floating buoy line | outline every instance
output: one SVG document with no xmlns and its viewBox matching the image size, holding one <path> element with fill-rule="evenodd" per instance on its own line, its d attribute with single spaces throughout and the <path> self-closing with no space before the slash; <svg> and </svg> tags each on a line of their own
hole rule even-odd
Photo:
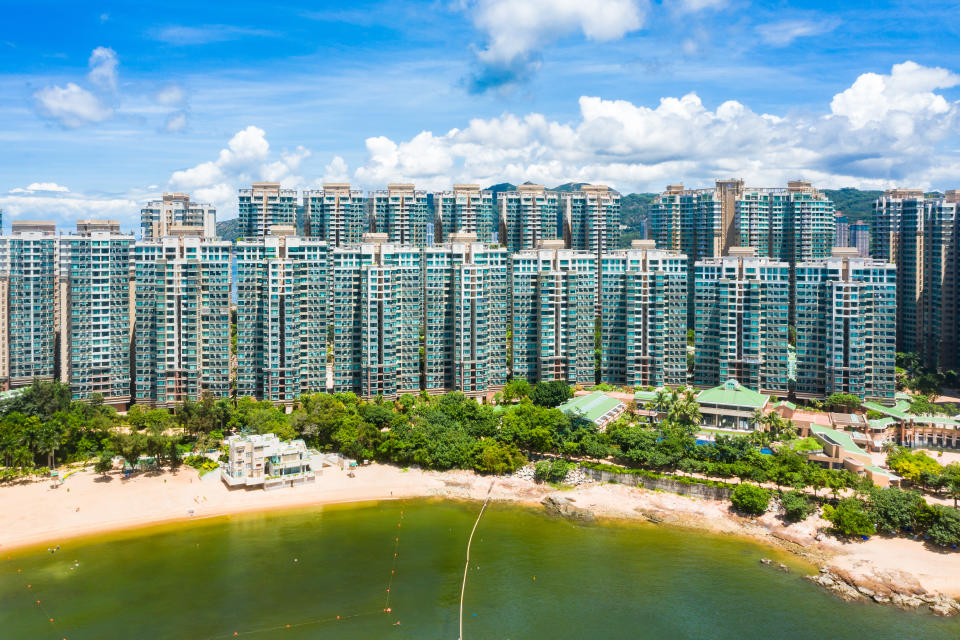
<svg viewBox="0 0 960 640">
<path fill-rule="evenodd" d="M 459 610 L 459 633 L 458 640 L 463 640 L 463 607 L 467 577 L 469 568 L 471 547 L 473 538 L 480 520 L 489 501 L 490 497 L 495 481 L 493 481 L 488 489 L 487 495 L 475 522 L 468 540 L 463 578 L 461 590 Z"/>
</svg>

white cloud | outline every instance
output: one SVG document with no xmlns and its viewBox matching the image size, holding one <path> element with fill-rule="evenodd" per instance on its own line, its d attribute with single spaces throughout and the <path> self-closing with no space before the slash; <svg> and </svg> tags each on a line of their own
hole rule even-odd
<svg viewBox="0 0 960 640">
<path fill-rule="evenodd" d="M 168 187 L 173 190 L 190 192 L 195 200 L 212 203 L 217 207 L 219 219 L 227 219 L 236 214 L 236 195 L 237 189 L 254 181 L 268 181 L 281 182 L 285 187 L 298 188 L 304 185 L 304 179 L 296 174 L 304 160 L 311 155 L 309 150 L 299 145 L 293 152 L 282 151 L 278 160 L 270 161 L 270 146 L 264 130 L 254 126 L 249 126 L 233 135 L 226 148 L 220 150 L 216 160 L 204 162 L 188 169 L 174 172 L 169 180 Z"/>
<path fill-rule="evenodd" d="M 82 88 L 75 83 L 69 82 L 65 87 L 51 86 L 38 90 L 34 95 L 38 108 L 42 115 L 55 120 L 67 127 L 78 127 L 87 124 L 101 122 L 113 116 L 113 109 L 101 103 L 100 99 L 88 90 Z"/>
<path fill-rule="evenodd" d="M 69 192 L 69 188 L 66 187 L 53 182 L 33 182 L 25 188 L 15 188 L 10 191 L 10 193 L 33 193 L 37 191 L 48 192 Z"/>
<path fill-rule="evenodd" d="M 911 61 L 894 65 L 890 75 L 871 73 L 862 74 L 851 87 L 834 97 L 830 105 L 833 115 L 847 117 L 853 129 L 860 129 L 871 124 L 884 123 L 896 126 L 898 136 L 904 137 L 913 133 L 915 124 L 923 123 L 937 126 L 938 121 L 949 126 L 950 122 L 946 117 L 957 112 L 957 103 L 950 103 L 941 95 L 934 93 L 936 89 L 952 88 L 960 84 L 960 76 L 942 68 L 924 67 Z"/>
<path fill-rule="evenodd" d="M 175 112 L 168 116 L 163 129 L 165 132 L 172 133 L 180 132 L 186 128 L 187 122 L 187 117 L 185 112 L 179 111 L 180 112 Z"/>
<path fill-rule="evenodd" d="M 794 40 L 803 37 L 808 37 L 828 33 L 838 26 L 835 21 L 822 19 L 815 20 L 798 20 L 786 20 L 779 22 L 759 25 L 758 30 L 763 40 L 768 44 L 779 47 L 789 46 Z"/>
<path fill-rule="evenodd" d="M 118 59 L 115 51 L 106 47 L 97 47 L 91 54 L 89 61 L 90 72 L 88 74 L 88 80 L 94 85 L 104 91 L 115 92 L 117 88 L 118 74 L 117 70 L 118 64 Z"/>
<path fill-rule="evenodd" d="M 15 195 L 0 196 L 0 208 L 14 219 L 53 220 L 62 230 L 71 230 L 77 220 L 88 218 L 121 220 L 123 229 L 133 229 L 138 223 L 140 204 L 133 198 L 122 196 L 117 197 L 97 195 L 71 194 L 67 196 L 60 196 L 47 194 L 37 195 L 19 193 Z"/>
<path fill-rule="evenodd" d="M 694 13 L 706 10 L 714 10 L 722 8 L 728 5 L 728 0 L 676 0 L 669 4 L 677 11 L 683 13 Z"/>
<path fill-rule="evenodd" d="M 593 41 L 607 41 L 619 39 L 642 26 L 647 8 L 647 0 L 479 0 L 468 5 L 474 24 L 486 36 L 486 46 L 475 53 L 483 69 L 473 80 L 473 88 L 479 90 L 509 83 L 534 71 L 539 65 L 537 58 L 540 49 L 554 40 L 578 32 Z"/>
<path fill-rule="evenodd" d="M 158 104 L 166 106 L 175 106 L 181 104 L 185 99 L 185 93 L 182 88 L 176 85 L 169 85 L 156 92 L 154 99 Z"/>
<path fill-rule="evenodd" d="M 339 156 L 335 156 L 329 164 L 325 166 L 325 173 L 323 178 L 317 182 L 318 186 L 325 182 L 343 182 L 349 180 L 349 167 L 345 160 Z"/>
<path fill-rule="evenodd" d="M 531 180 L 549 185 L 570 181 L 603 182 L 624 190 L 659 189 L 667 182 L 681 179 L 703 185 L 718 176 L 740 175 L 755 185 L 783 184 L 787 179 L 804 176 L 825 186 L 880 185 L 899 183 L 929 184 L 928 171 L 943 175 L 960 166 L 958 154 L 940 147 L 956 147 L 958 104 L 948 102 L 933 90 L 960 84 L 960 78 L 945 70 L 905 63 L 894 67 L 890 74 L 862 74 L 849 90 L 836 95 L 828 111 L 819 116 L 759 114 L 737 101 L 724 102 L 711 111 L 696 94 L 663 98 L 653 107 L 589 96 L 580 97 L 580 119 L 570 123 L 551 121 L 539 114 L 517 115 L 507 113 L 497 118 L 471 120 L 467 126 L 439 136 L 425 130 L 408 141 L 397 141 L 381 136 L 366 139 L 367 161 L 354 172 L 354 179 L 365 187 L 376 187 L 390 181 L 413 181 L 427 189 L 448 187 L 452 182 L 494 182 Z"/>
<path fill-rule="evenodd" d="M 235 40 L 250 36 L 273 36 L 272 32 L 266 30 L 240 27 L 229 25 L 209 25 L 197 27 L 175 25 L 154 30 L 152 34 L 155 39 L 168 44 L 180 46 L 198 45 Z"/>
</svg>

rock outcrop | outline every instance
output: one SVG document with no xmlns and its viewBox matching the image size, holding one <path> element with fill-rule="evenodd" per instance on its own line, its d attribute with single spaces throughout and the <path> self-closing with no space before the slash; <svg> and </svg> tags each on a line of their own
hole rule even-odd
<svg viewBox="0 0 960 640">
<path fill-rule="evenodd" d="M 593 522 L 595 518 L 593 511 L 576 506 L 573 500 L 562 495 L 551 495 L 544 498 L 541 503 L 550 514 L 581 522 Z"/>
<path fill-rule="evenodd" d="M 936 615 L 951 616 L 960 613 L 960 603 L 945 595 L 927 592 L 911 575 L 901 571 L 875 571 L 868 575 L 852 575 L 846 572 L 823 567 L 820 573 L 806 578 L 835 594 L 845 601 L 871 601 L 882 604 L 891 604 L 900 608 L 914 610 L 926 607 Z"/>
</svg>

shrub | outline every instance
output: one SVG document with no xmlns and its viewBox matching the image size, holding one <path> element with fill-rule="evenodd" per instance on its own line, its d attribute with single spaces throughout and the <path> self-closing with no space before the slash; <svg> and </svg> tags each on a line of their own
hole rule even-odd
<svg viewBox="0 0 960 640">
<path fill-rule="evenodd" d="M 204 456 L 196 455 L 192 455 L 185 458 L 184 463 L 193 468 L 201 472 L 201 473 L 211 471 L 219 467 L 218 463 Z"/>
<path fill-rule="evenodd" d="M 875 532 L 874 524 L 862 501 L 856 498 L 845 498 L 839 502 L 837 506 L 826 505 L 823 510 L 823 517 L 832 523 L 834 530 L 846 536 L 871 535 Z"/>
<path fill-rule="evenodd" d="M 535 464 L 534 477 L 537 481 L 541 482 L 545 481 L 550 482 L 559 483 L 563 482 L 567 474 L 575 465 L 563 459 L 555 459 L 551 461 L 544 460 L 540 461 Z"/>
<path fill-rule="evenodd" d="M 955 545 L 960 543 L 960 514 L 956 510 L 938 505 L 931 506 L 932 514 L 932 520 L 927 530 L 928 535 L 933 542 L 940 545 Z"/>
<path fill-rule="evenodd" d="M 814 509 L 812 504 L 805 493 L 798 491 L 791 491 L 781 495 L 781 502 L 784 508 L 786 517 L 790 522 L 798 522 L 804 520 L 811 515 Z"/>
<path fill-rule="evenodd" d="M 770 492 L 763 488 L 749 484 L 740 484 L 735 488 L 731 494 L 731 500 L 735 508 L 742 512 L 755 515 L 763 514 L 768 509 L 770 498 Z"/>
</svg>

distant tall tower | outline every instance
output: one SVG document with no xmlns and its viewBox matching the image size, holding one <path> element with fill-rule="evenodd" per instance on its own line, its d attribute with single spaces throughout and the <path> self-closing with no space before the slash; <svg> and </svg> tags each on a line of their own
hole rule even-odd
<svg viewBox="0 0 960 640">
<path fill-rule="evenodd" d="M 387 234 L 388 242 L 404 246 L 427 247 L 428 224 L 432 230 L 433 221 L 429 211 L 429 205 L 426 191 L 416 190 L 413 184 L 389 184 L 386 191 L 373 191 L 368 196 L 368 209 L 370 220 L 370 228 L 381 234 Z"/>
<path fill-rule="evenodd" d="M 870 239 L 871 235 L 869 222 L 861 221 L 855 221 L 849 225 L 849 240 L 847 246 L 856 248 L 859 257 L 870 257 Z"/>
<path fill-rule="evenodd" d="M 522 184 L 514 191 L 501 192 L 497 194 L 497 210 L 500 242 L 512 252 L 538 248 L 542 241 L 551 241 L 562 237 L 562 223 L 559 193 L 552 191 L 547 191 L 542 185 Z"/>
<path fill-rule="evenodd" d="M 190 236 L 210 238 L 216 237 L 216 214 L 213 205 L 193 202 L 188 194 L 178 193 L 164 193 L 162 199 L 149 202 L 141 211 L 141 238 L 147 240 L 154 239 L 166 236 Z"/>
<path fill-rule="evenodd" d="M 840 248 L 852 246 L 850 244 L 849 230 L 850 226 L 849 220 L 846 215 L 836 214 L 835 219 L 835 237 L 833 246 Z"/>
<path fill-rule="evenodd" d="M 620 194 L 603 185 L 583 185 L 579 191 L 560 194 L 562 213 L 564 223 L 563 232 L 568 247 L 580 251 L 588 251 L 595 254 L 599 258 L 602 253 L 619 249 L 621 206 Z"/>
<path fill-rule="evenodd" d="M 434 215 L 434 230 L 439 242 L 447 242 L 455 234 L 475 234 L 477 242 L 488 243 L 493 241 L 496 219 L 495 201 L 492 192 L 480 190 L 479 184 L 455 184 L 452 191 L 441 192 L 430 194 Z"/>
<path fill-rule="evenodd" d="M 272 226 L 297 226 L 297 191 L 290 189 L 283 189 L 279 183 L 252 183 L 251 189 L 239 189 L 238 196 L 239 224 L 241 236 L 249 238 L 264 237 L 268 235 Z"/>
<path fill-rule="evenodd" d="M 369 232 L 369 221 L 367 209 L 367 200 L 362 191 L 351 189 L 348 183 L 325 183 L 322 190 L 304 191 L 303 196 L 305 235 L 325 240 L 329 246 L 341 246 L 360 243 L 364 233 Z"/>
</svg>

